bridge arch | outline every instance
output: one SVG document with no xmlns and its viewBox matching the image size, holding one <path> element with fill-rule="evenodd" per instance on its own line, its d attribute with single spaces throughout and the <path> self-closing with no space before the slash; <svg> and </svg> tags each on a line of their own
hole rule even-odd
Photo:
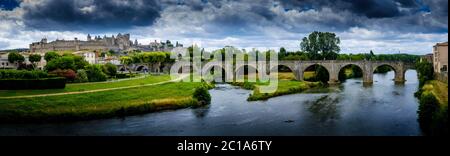
<svg viewBox="0 0 450 156">
<path fill-rule="evenodd" d="M 303 80 L 308 81 L 312 80 L 315 81 L 319 81 L 317 78 L 317 75 L 314 74 L 327 74 L 326 75 L 326 76 L 324 75 L 324 78 L 320 80 L 320 81 L 324 82 L 329 82 L 331 79 L 333 73 L 331 72 L 333 71 L 329 69 L 331 68 L 327 68 L 327 66 L 323 64 L 317 63 L 314 63 L 310 64 L 306 64 L 303 69 L 303 70 L 299 71 L 303 73 Z M 326 73 L 325 72 L 321 73 L 320 72 L 318 73 L 316 71 L 319 67 L 321 71 L 322 70 L 326 71 Z M 311 73 L 305 73 L 309 71 L 314 71 L 314 73 L 312 76 Z"/>
<path fill-rule="evenodd" d="M 278 73 L 278 77 L 282 79 L 298 79 L 296 74 L 295 69 L 287 65 L 283 64 L 279 64 L 275 66 L 272 66 L 270 69 L 270 73 L 277 71 Z M 280 73 L 287 73 L 289 74 L 284 74 L 280 75 Z M 293 75 L 290 75 L 291 74 Z"/>
<path fill-rule="evenodd" d="M 373 74 L 378 68 L 385 66 L 391 68 L 394 72 L 394 81 L 397 82 L 403 82 L 405 81 L 405 77 L 406 69 L 404 69 L 404 65 L 401 63 L 394 63 L 388 62 L 390 63 L 378 63 L 374 64 L 372 71 Z"/>
<path fill-rule="evenodd" d="M 351 77 L 363 77 L 365 76 L 364 72 L 364 68 L 362 68 L 359 64 L 355 63 L 345 63 L 347 64 L 343 64 L 339 65 L 339 69 L 337 70 L 338 76 L 338 80 L 341 81 L 345 81 L 347 78 L 347 74 L 345 70 L 348 68 L 349 68 L 352 70 L 352 74 Z"/>
<path fill-rule="evenodd" d="M 135 67 L 135 71 L 144 71 L 146 68 L 148 73 L 149 69 L 148 66 L 144 65 L 139 65 Z"/>
<path fill-rule="evenodd" d="M 257 73 L 259 72 L 257 66 L 252 64 L 244 64 L 237 66 L 235 69 L 235 78 L 237 82 L 241 81 L 245 79 L 245 75 L 247 75 L 247 79 L 250 80 L 256 80 Z M 255 74 L 251 76 L 256 76 L 254 77 L 249 77 L 250 74 Z"/>
<path fill-rule="evenodd" d="M 226 80 L 226 72 L 225 68 L 224 68 L 220 65 L 216 65 L 218 64 L 214 65 L 204 66 L 202 69 L 202 76 L 207 79 L 211 79 L 215 81 L 216 82 L 225 82 Z M 218 68 L 220 73 L 215 73 L 216 68 L 217 70 Z M 214 77 L 209 77 L 207 76 L 211 75 Z M 218 77 L 219 76 L 221 77 Z"/>
</svg>

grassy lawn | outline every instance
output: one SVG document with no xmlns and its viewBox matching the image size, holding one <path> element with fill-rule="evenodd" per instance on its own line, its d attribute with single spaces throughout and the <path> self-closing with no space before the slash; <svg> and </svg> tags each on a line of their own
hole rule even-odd
<svg viewBox="0 0 450 156">
<path fill-rule="evenodd" d="M 448 84 L 446 84 L 442 82 L 435 80 L 431 80 L 433 81 L 426 82 L 428 83 L 423 86 L 424 91 L 429 91 L 433 93 L 437 98 L 441 106 L 447 106 L 448 104 Z"/>
<path fill-rule="evenodd" d="M 285 80 L 279 80 L 278 83 L 278 87 L 275 93 L 261 93 L 259 92 L 259 88 L 260 84 L 256 84 L 255 88 L 253 89 L 253 93 L 250 95 L 248 99 L 249 101 L 264 100 L 268 99 L 272 97 L 280 96 L 289 94 L 300 93 L 312 88 L 316 88 L 322 86 L 320 82 L 309 82 L 305 81 Z"/>
<path fill-rule="evenodd" d="M 36 90 L 0 90 L 0 97 L 18 96 L 25 95 L 32 95 L 43 94 L 56 93 L 69 92 L 86 91 L 91 90 L 111 88 L 131 86 L 148 84 L 171 80 L 169 75 L 158 75 L 156 76 L 150 76 L 143 78 L 129 79 L 131 80 L 115 81 L 107 82 L 93 83 L 67 84 L 65 88 L 63 89 L 58 89 Z"/>
<path fill-rule="evenodd" d="M 0 121 L 8 122 L 9 121 L 17 122 L 24 121 L 53 121 L 89 119 L 109 117 L 149 112 L 164 109 L 169 109 L 182 108 L 199 105 L 198 103 L 192 96 L 195 87 L 202 84 L 193 82 L 187 83 L 170 83 L 151 86 L 109 91 L 84 94 L 63 95 L 57 96 L 10 99 L 0 99 Z M 151 80 L 149 80 L 139 82 L 146 82 Z"/>
<path fill-rule="evenodd" d="M 315 77 L 315 72 L 313 71 L 305 71 L 304 74 L 304 78 L 305 80 L 308 79 L 312 79 L 310 78 Z"/>
</svg>

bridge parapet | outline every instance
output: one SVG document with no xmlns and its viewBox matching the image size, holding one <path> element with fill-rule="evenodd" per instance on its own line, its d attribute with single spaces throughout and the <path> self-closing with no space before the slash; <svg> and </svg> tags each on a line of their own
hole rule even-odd
<svg viewBox="0 0 450 156">
<path fill-rule="evenodd" d="M 339 78 L 339 73 L 345 66 L 352 65 L 356 65 L 362 70 L 363 74 L 363 83 L 373 83 L 373 74 L 376 69 L 377 68 L 384 65 L 390 66 L 395 72 L 395 82 L 405 82 L 405 73 L 407 69 L 414 68 L 414 65 L 400 61 L 382 61 L 360 60 L 306 60 L 308 61 L 301 60 L 297 60 L 289 61 L 283 60 L 281 61 L 257 61 L 249 61 L 225 62 L 225 63 L 218 61 L 202 62 L 202 64 L 193 68 L 197 73 L 202 74 L 208 73 L 213 67 L 219 67 L 225 70 L 229 74 L 226 74 L 227 79 L 232 79 L 236 74 L 240 70 L 244 69 L 243 66 L 249 66 L 254 68 L 260 70 L 264 67 L 264 71 L 271 71 L 279 66 L 285 66 L 289 68 L 294 73 L 296 80 L 304 80 L 304 71 L 309 67 L 315 65 L 319 65 L 324 67 L 328 71 L 329 75 L 329 83 L 332 84 L 339 83 L 338 76 Z M 134 64 L 129 69 L 137 70 L 140 66 L 144 66 L 147 64 Z M 168 72 L 173 64 L 164 65 Z M 180 66 L 191 66 L 190 62 L 182 62 L 186 64 Z M 155 68 L 153 67 L 146 67 L 149 68 Z"/>
</svg>

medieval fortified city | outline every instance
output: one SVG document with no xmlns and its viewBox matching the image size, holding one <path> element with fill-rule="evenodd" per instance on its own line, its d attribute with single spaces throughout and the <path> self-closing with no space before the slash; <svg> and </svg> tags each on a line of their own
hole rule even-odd
<svg viewBox="0 0 450 156">
<path fill-rule="evenodd" d="M 72 0 L 61 1 L 51 0 L 0 0 L 0 136 L 58 135 L 69 136 L 89 135 L 188 136 L 422 136 L 448 136 L 448 15 L 447 0 L 416 0 L 368 1 L 345 0 L 299 1 L 269 0 L 256 3 L 252 1 L 202 0 L 157 1 L 133 0 L 84 1 Z M 263 140 L 225 142 L 226 147 L 237 149 L 275 149 L 280 146 L 279 141 Z M 221 144 L 193 142 L 187 138 L 178 143 L 181 150 L 195 149 L 197 145 L 208 151 L 222 148 Z"/>
</svg>

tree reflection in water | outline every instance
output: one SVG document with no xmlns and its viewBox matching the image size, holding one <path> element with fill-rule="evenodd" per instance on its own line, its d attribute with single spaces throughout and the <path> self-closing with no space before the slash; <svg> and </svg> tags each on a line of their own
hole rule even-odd
<svg viewBox="0 0 450 156">
<path fill-rule="evenodd" d="M 323 123 L 326 122 L 331 122 L 340 118 L 339 114 L 338 105 L 340 99 L 338 95 L 336 94 L 332 94 L 330 95 L 325 95 L 321 97 L 315 101 L 309 101 L 307 104 L 309 105 L 308 110 L 312 113 L 313 117 L 317 119 L 318 121 Z"/>
</svg>

